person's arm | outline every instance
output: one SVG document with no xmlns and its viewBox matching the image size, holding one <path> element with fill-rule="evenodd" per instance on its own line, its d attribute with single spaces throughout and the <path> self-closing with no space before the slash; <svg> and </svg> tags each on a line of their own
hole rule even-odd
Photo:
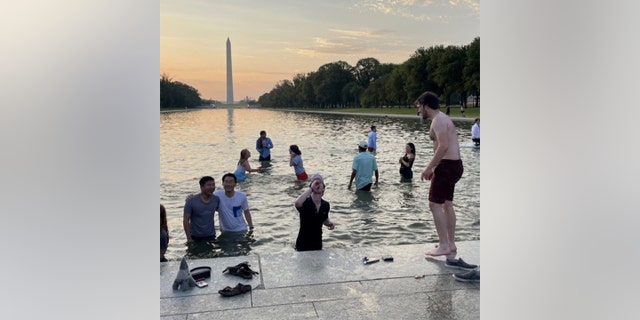
<svg viewBox="0 0 640 320">
<path fill-rule="evenodd" d="M 357 171 L 354 169 L 352 169 L 352 171 L 350 179 L 348 186 L 348 189 L 350 189 L 352 185 L 352 183 L 356 175 Z"/>
<path fill-rule="evenodd" d="M 247 210 L 244 210 L 244 216 L 248 226 L 250 230 L 254 229 L 254 226 L 252 221 L 252 217 L 249 209 L 245 209 Z"/>
<path fill-rule="evenodd" d="M 246 171 L 251 172 L 262 172 L 264 171 L 263 168 L 257 168 L 255 169 L 251 168 L 249 161 L 245 160 L 242 165 L 245 169 Z"/>
<path fill-rule="evenodd" d="M 327 219 L 322 223 L 330 229 L 328 230 L 333 230 L 335 228 L 335 224 L 331 221 L 329 220 L 331 219 Z"/>
<path fill-rule="evenodd" d="M 271 148 L 275 147 L 274 146 L 271 139 L 269 138 L 267 138 L 267 148 L 271 149 Z"/>
<path fill-rule="evenodd" d="M 263 148 L 262 142 L 260 138 L 258 138 L 256 142 L 256 149 L 261 155 L 262 151 L 262 146 Z"/>
<path fill-rule="evenodd" d="M 194 240 L 191 238 L 190 229 L 190 216 L 191 214 L 185 212 L 183 215 L 183 226 L 187 240 L 188 242 L 192 242 Z"/>
<path fill-rule="evenodd" d="M 375 183 L 376 187 L 378 185 L 379 173 L 378 169 L 377 169 L 374 171 L 375 175 Z"/>
<path fill-rule="evenodd" d="M 296 208 L 301 208 L 303 205 L 305 201 L 310 195 L 312 191 L 311 187 L 309 187 L 295 200 L 294 204 Z"/>
</svg>

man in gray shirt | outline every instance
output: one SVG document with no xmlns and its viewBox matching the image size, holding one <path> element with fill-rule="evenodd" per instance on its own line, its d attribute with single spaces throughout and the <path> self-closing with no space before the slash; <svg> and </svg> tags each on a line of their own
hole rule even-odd
<svg viewBox="0 0 640 320">
<path fill-rule="evenodd" d="M 213 194 L 215 187 L 215 181 L 213 177 L 209 176 L 204 176 L 199 181 L 201 193 L 191 197 L 185 202 L 183 218 L 183 226 L 188 242 L 193 242 L 194 240 L 203 241 L 213 241 L 216 235 L 215 230 L 214 214 L 219 206 L 219 198 Z"/>
</svg>

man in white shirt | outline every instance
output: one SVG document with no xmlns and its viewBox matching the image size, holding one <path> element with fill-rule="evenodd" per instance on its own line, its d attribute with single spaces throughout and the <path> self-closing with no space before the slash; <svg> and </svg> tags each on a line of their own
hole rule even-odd
<svg viewBox="0 0 640 320">
<path fill-rule="evenodd" d="M 478 118 L 476 118 L 473 125 L 471 130 L 472 136 L 472 141 L 474 142 L 475 146 L 479 146 L 480 144 L 480 119 Z"/>
<path fill-rule="evenodd" d="M 222 177 L 223 190 L 215 190 L 213 194 L 219 198 L 219 208 L 218 206 L 220 229 L 223 232 L 247 232 L 247 227 L 252 230 L 253 226 L 252 218 L 247 199 L 245 193 L 239 191 L 235 191 L 235 187 L 237 182 L 235 175 L 232 173 L 227 173 Z"/>
</svg>

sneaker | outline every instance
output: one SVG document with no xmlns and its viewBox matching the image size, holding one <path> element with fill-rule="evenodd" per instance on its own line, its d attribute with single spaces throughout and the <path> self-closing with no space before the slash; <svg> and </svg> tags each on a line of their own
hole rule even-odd
<svg viewBox="0 0 640 320">
<path fill-rule="evenodd" d="M 456 260 L 452 260 L 446 259 L 444 263 L 446 267 L 459 269 L 462 270 L 471 270 L 477 268 L 477 265 L 465 263 L 462 258 L 460 258 Z"/>
<path fill-rule="evenodd" d="M 472 270 L 470 271 L 461 273 L 457 273 L 453 274 L 453 276 L 456 280 L 464 282 L 480 282 L 480 271 L 478 270 Z"/>
</svg>

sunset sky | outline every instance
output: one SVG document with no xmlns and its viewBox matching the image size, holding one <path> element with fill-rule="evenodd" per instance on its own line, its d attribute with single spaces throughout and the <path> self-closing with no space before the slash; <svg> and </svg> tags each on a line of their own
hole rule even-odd
<svg viewBox="0 0 640 320">
<path fill-rule="evenodd" d="M 321 65 L 342 60 L 353 66 L 362 58 L 374 57 L 382 63 L 403 63 L 419 48 L 440 45 L 467 45 L 480 35 L 480 1 L 466 0 L 439 1 L 435 0 L 335 0 L 301 1 L 276 0 L 272 1 L 220 0 L 160 0 L 160 73 L 196 88 L 204 99 L 226 100 L 226 40 L 230 38 L 232 55 L 234 95 L 236 101 L 246 97 L 257 100 L 261 95 L 268 92 L 281 80 L 291 80 L 296 74 L 316 71 Z"/>
</svg>

